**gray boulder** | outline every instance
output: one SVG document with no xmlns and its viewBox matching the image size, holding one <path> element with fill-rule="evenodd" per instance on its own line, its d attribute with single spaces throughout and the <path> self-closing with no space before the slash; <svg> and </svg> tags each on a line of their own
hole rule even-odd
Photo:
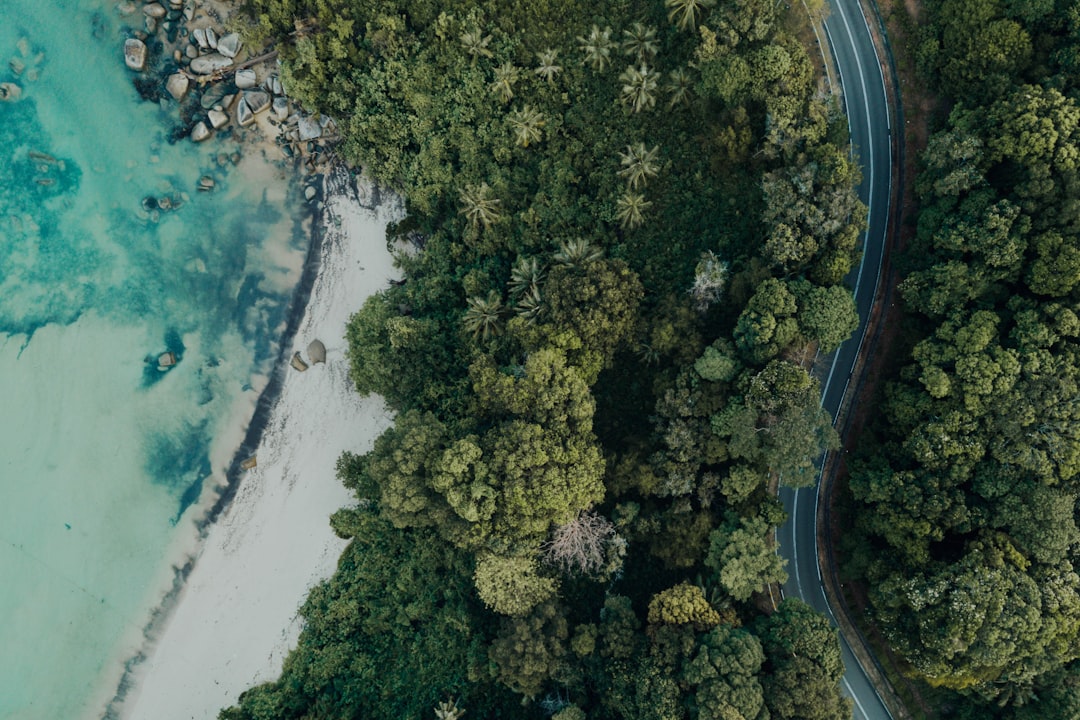
<svg viewBox="0 0 1080 720">
<path fill-rule="evenodd" d="M 299 120 L 298 125 L 299 139 L 304 142 L 320 138 L 322 134 L 322 128 L 317 120 L 310 116 L 305 116 Z"/>
<path fill-rule="evenodd" d="M 282 97 L 275 97 L 272 103 L 272 114 L 276 120 L 283 122 L 288 118 L 289 110 L 287 98 Z"/>
<path fill-rule="evenodd" d="M 269 108 L 271 104 L 271 98 L 269 94 L 265 92 L 256 90 L 248 90 L 243 93 L 243 98 L 247 103 L 252 112 L 257 114 Z"/>
<path fill-rule="evenodd" d="M 248 104 L 246 98 L 241 98 L 237 105 L 236 112 L 237 124 L 244 128 L 254 122 L 254 114 Z"/>
<path fill-rule="evenodd" d="M 230 33 L 217 40 L 217 48 L 218 52 L 227 57 L 234 58 L 238 53 L 242 44 L 239 35 L 235 33 Z"/>
<path fill-rule="evenodd" d="M 210 54 L 198 57 L 192 60 L 190 68 L 194 73 L 201 75 L 209 75 L 229 67 L 233 64 L 233 60 L 217 53 Z"/>
<path fill-rule="evenodd" d="M 218 43 L 218 39 L 216 33 L 213 29 L 208 27 L 205 31 L 207 45 L 212 49 L 217 49 Z"/>
<path fill-rule="evenodd" d="M 143 5 L 143 12 L 148 18 L 159 19 L 164 18 L 167 14 L 167 10 L 158 2 Z"/>
<path fill-rule="evenodd" d="M 257 78 L 255 70 L 248 68 L 237 71 L 235 75 L 235 83 L 237 88 L 242 90 L 254 88 L 257 84 Z"/>
<path fill-rule="evenodd" d="M 189 89 L 189 80 L 187 76 L 178 72 L 170 75 L 166 82 L 166 88 L 170 95 L 178 102 L 182 101 Z"/>
<path fill-rule="evenodd" d="M 192 31 L 192 35 L 196 44 L 203 49 L 209 49 L 209 45 L 207 44 L 206 31 L 204 28 L 197 28 Z"/>
<path fill-rule="evenodd" d="M 226 125 L 229 119 L 227 114 L 225 112 L 215 109 L 208 110 L 208 119 L 212 127 L 216 130 Z"/>
<path fill-rule="evenodd" d="M 326 349 L 323 343 L 317 339 L 314 339 L 309 345 L 307 349 L 308 357 L 312 365 L 320 363 L 325 363 L 326 359 Z"/>
<path fill-rule="evenodd" d="M 125 62 L 128 68 L 140 72 L 145 69 L 147 54 L 147 50 L 146 46 L 142 41 L 135 38 L 128 38 L 124 44 L 124 52 Z"/>
<path fill-rule="evenodd" d="M 202 120 L 193 127 L 191 134 L 191 140 L 197 143 L 202 142 L 209 138 L 211 134 L 210 130 Z"/>
</svg>

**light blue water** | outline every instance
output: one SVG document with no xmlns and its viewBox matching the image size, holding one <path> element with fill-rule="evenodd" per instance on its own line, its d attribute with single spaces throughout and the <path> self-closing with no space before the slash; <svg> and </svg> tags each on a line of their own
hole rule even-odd
<svg viewBox="0 0 1080 720">
<path fill-rule="evenodd" d="M 220 468 L 230 459 L 275 355 L 306 241 L 285 208 L 285 182 L 253 160 L 235 168 L 219 168 L 214 156 L 240 147 L 230 140 L 165 142 L 177 110 L 139 101 L 122 58 L 123 24 L 114 0 L 0 0 L 0 82 L 16 81 L 24 92 L 19 102 L 0 102 L 0 718 L 72 718 L 100 713 L 103 687 L 119 676 L 118 659 L 131 649 L 170 576 L 173 556 L 189 538 L 201 489 L 221 481 Z M 182 201 L 187 203 L 155 220 L 140 203 L 147 194 Z M 168 349 L 179 353 L 180 363 L 164 374 L 146 360 Z M 212 195 L 195 192 L 202 174 L 214 175 L 219 187 Z M 19 77 L 9 67 L 11 57 L 27 67 Z"/>
</svg>

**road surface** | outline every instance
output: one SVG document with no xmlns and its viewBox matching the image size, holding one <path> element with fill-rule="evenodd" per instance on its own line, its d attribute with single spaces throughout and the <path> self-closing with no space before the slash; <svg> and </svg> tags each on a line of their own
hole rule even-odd
<svg viewBox="0 0 1080 720">
<path fill-rule="evenodd" d="M 853 150 L 863 172 L 858 194 L 869 210 L 868 229 L 863 238 L 863 255 L 861 263 L 848 278 L 854 290 L 861 321 L 858 330 L 828 361 L 828 373 L 823 383 L 822 405 L 835 419 L 852 374 L 853 367 L 865 338 L 867 323 L 880 279 L 890 206 L 892 174 L 891 117 L 882 74 L 867 22 L 858 0 L 831 0 L 832 12 L 824 24 L 829 45 L 839 71 L 844 105 L 847 113 Z M 789 581 L 783 587 L 784 597 L 799 597 L 836 622 L 823 590 L 816 543 L 817 486 L 795 491 L 783 487 L 780 497 L 789 515 L 788 522 L 777 530 L 779 552 L 788 562 Z M 845 668 L 842 690 L 854 700 L 854 717 L 858 720 L 888 720 L 891 716 L 841 635 L 841 646 Z"/>
</svg>

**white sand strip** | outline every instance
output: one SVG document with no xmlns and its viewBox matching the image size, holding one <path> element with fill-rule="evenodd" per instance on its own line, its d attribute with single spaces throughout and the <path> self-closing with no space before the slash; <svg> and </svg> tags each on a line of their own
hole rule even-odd
<svg viewBox="0 0 1080 720">
<path fill-rule="evenodd" d="M 233 501 L 209 532 L 193 569 L 158 639 L 133 677 L 135 685 L 120 713 L 131 720 L 214 719 L 220 709 L 235 703 L 242 690 L 277 677 L 286 654 L 295 644 L 302 624 L 297 612 L 311 586 L 332 574 L 344 543 L 329 529 L 328 516 L 354 499 L 335 477 L 335 464 L 342 451 L 365 452 L 392 420 L 380 398 L 359 398 L 347 377 L 345 324 L 367 296 L 387 286 L 395 271 L 385 243 L 385 225 L 397 208 L 368 211 L 349 198 L 329 197 L 328 232 L 323 244 L 321 265 L 303 321 L 293 343 L 306 359 L 308 342 L 318 337 L 327 347 L 327 361 L 301 373 L 290 369 L 258 449 L 256 468 L 247 472 Z"/>
</svg>

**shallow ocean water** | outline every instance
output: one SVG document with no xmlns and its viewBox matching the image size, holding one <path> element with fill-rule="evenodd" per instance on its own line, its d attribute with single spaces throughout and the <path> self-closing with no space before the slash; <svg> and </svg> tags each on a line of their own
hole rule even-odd
<svg viewBox="0 0 1080 720">
<path fill-rule="evenodd" d="M 172 580 L 172 568 L 194 538 L 193 524 L 233 455 L 275 359 L 307 242 L 301 223 L 286 207 L 287 183 L 276 170 L 249 154 L 238 167 L 218 165 L 215 155 L 240 149 L 231 139 L 213 139 L 202 145 L 167 140 L 178 109 L 140 101 L 121 56 L 126 23 L 141 22 L 141 16 L 121 17 L 115 0 L 3 0 L 0 12 L 0 82 L 15 81 L 24 91 L 18 102 L 0 102 L 0 646 L 0 718 L 72 718 L 99 715 L 120 672 L 120 660 L 137 648 L 149 615 Z M 145 197 L 168 197 L 183 207 L 166 212 L 146 210 Z M 169 349 L 180 362 L 165 373 L 157 369 L 156 357 Z M 197 193 L 196 184 L 205 173 L 218 181 L 215 193 Z M 9 62 L 13 57 L 24 67 L 17 76 Z"/>
</svg>

